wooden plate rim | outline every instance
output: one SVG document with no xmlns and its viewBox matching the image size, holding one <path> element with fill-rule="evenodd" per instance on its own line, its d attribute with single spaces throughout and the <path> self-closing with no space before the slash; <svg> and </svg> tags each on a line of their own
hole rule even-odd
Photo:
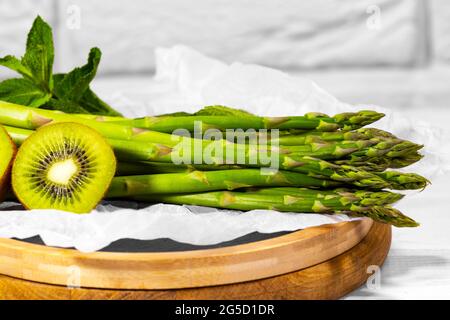
<svg viewBox="0 0 450 320">
<path fill-rule="evenodd" d="M 355 221 L 321 225 L 316 227 L 311 227 L 268 239 L 260 240 L 242 244 L 216 248 L 180 251 L 158 252 L 109 252 L 105 251 L 85 252 L 70 248 L 65 248 L 42 245 L 9 238 L 0 238 L 0 250 L 6 247 L 16 248 L 20 250 L 25 249 L 31 250 L 37 253 L 48 254 L 55 254 L 67 256 L 69 254 L 76 257 L 86 257 L 104 260 L 116 260 L 125 255 L 135 260 L 143 260 L 147 261 L 155 258 L 159 259 L 166 256 L 171 259 L 176 258 L 182 258 L 197 257 L 205 255 L 209 257 L 216 257 L 226 255 L 231 253 L 236 254 L 260 251 L 262 246 L 264 250 L 271 248 L 305 240 L 309 240 L 314 236 L 319 236 L 327 232 L 332 228 L 336 228 L 340 229 L 349 226 L 350 224 L 355 226 L 361 224 L 372 225 L 372 219 L 361 219 Z"/>
<path fill-rule="evenodd" d="M 208 300 L 275 299 L 314 299 L 338 299 L 366 283 L 367 278 L 374 274 L 369 271 L 368 266 L 377 266 L 381 267 L 389 250 L 391 239 L 391 226 L 375 222 L 366 237 L 351 249 L 334 258 L 304 269 L 290 273 L 265 279 L 241 283 L 200 288 L 161 290 L 133 290 L 70 288 L 34 282 L 0 275 L 0 300 L 24 300 L 97 300 L 101 299 L 124 300 Z"/>
<path fill-rule="evenodd" d="M 73 249 L 49 247 L 11 239 L 0 239 L 0 273 L 23 279 L 53 284 L 65 285 L 62 274 L 75 260 L 87 276 L 81 280 L 81 286 L 99 288 L 132 289 L 167 289 L 209 286 L 255 280 L 299 270 L 335 257 L 359 243 L 366 235 L 372 226 L 372 220 L 365 218 L 355 221 L 324 225 L 309 228 L 269 239 L 219 248 L 194 250 L 175 252 L 124 253 L 120 252 L 102 252 L 84 253 Z M 286 252 L 315 241 L 330 241 L 330 252 L 321 252 L 315 257 L 303 259 L 297 251 L 294 257 L 288 257 Z M 56 270 L 46 270 L 45 273 L 39 271 L 38 261 L 30 261 L 26 254 L 33 258 L 42 257 L 42 261 L 55 259 Z M 239 270 L 240 259 L 254 265 L 254 272 L 232 272 L 232 268 Z M 257 263 L 269 257 L 280 260 L 279 264 L 266 270 Z M 1 256 L 10 258 L 10 266 L 3 267 Z M 21 265 L 30 264 L 26 272 L 20 270 Z M 215 275 L 207 278 L 200 277 L 206 272 Z M 101 276 L 97 279 L 91 272 L 96 272 Z M 161 272 L 161 266 L 170 268 Z M 183 279 L 187 276 L 192 276 L 192 279 Z M 282 252 L 286 257 L 277 256 Z M 315 249 L 308 247 L 306 251 Z M 338 235 L 344 238 L 337 239 Z M 250 266 L 245 267 L 251 270 Z"/>
</svg>

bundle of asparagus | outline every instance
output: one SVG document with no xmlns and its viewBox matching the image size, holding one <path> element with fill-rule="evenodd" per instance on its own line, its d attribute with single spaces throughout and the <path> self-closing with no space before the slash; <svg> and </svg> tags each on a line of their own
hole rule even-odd
<svg viewBox="0 0 450 320">
<path fill-rule="evenodd" d="M 417 226 L 416 222 L 389 206 L 403 197 L 387 190 L 423 189 L 429 181 L 419 175 L 388 170 L 405 167 L 420 160 L 422 156 L 419 152 L 422 146 L 377 129 L 364 127 L 382 118 L 383 114 L 367 110 L 337 114 L 332 117 L 315 111 L 301 116 L 265 117 L 222 106 L 208 106 L 192 114 L 184 112 L 132 119 L 126 118 L 103 101 L 89 87 L 96 74 L 101 56 L 99 48 L 92 48 L 86 64 L 65 74 L 53 74 L 54 49 L 51 27 L 41 18 L 37 16 L 29 33 L 23 59 L 10 55 L 0 58 L 0 65 L 19 73 L 21 77 L 0 81 L 0 123 L 8 134 L 1 129 L 0 194 L 8 183 L 12 165 L 12 188 L 25 207 L 53 208 L 82 213 L 91 211 L 101 197 L 208 206 L 241 210 L 264 209 L 299 212 L 338 213 L 367 217 L 397 226 Z M 10 138 L 20 148 L 18 154 Z"/>
<path fill-rule="evenodd" d="M 383 190 L 423 189 L 429 181 L 419 175 L 388 170 L 392 168 L 402 168 L 422 159 L 418 151 L 424 146 L 396 137 L 382 130 L 364 127 L 382 118 L 383 114 L 371 111 L 338 114 L 332 117 L 319 113 L 310 113 L 303 116 L 269 118 L 256 116 L 243 111 L 219 106 L 206 107 L 194 114 L 183 113 L 133 119 L 121 117 L 72 114 L 23 106 L 0 101 L 0 121 L 18 147 L 38 128 L 52 123 L 65 122 L 81 123 L 97 131 L 104 136 L 112 147 L 118 160 L 117 170 L 105 198 L 123 198 L 143 201 L 198 205 L 241 210 L 266 209 L 297 212 L 340 213 L 367 217 L 397 226 L 417 226 L 416 222 L 389 206 L 403 197 L 399 194 Z M 222 134 L 208 140 L 206 134 L 211 129 Z M 257 130 L 250 140 L 245 130 Z M 278 129 L 277 135 L 267 135 L 268 130 Z M 203 135 L 196 135 L 199 122 Z M 185 137 L 190 133 L 194 133 L 194 137 Z M 277 165 L 274 171 L 273 162 Z"/>
</svg>

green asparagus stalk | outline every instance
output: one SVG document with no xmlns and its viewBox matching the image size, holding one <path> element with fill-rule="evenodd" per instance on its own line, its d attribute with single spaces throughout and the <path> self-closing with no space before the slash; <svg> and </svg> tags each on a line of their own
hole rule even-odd
<svg viewBox="0 0 450 320">
<path fill-rule="evenodd" d="M 413 152 L 402 157 L 394 158 L 391 159 L 390 164 L 390 168 L 403 168 L 415 163 L 419 161 L 423 158 L 423 155 L 422 155 L 417 152 Z M 382 171 L 384 170 L 380 170 L 378 171 Z"/>
<path fill-rule="evenodd" d="M 344 205 L 351 203 L 356 203 L 358 200 L 358 205 L 363 206 L 388 205 L 393 204 L 400 200 L 405 196 L 401 194 L 386 191 L 378 192 L 364 190 L 340 188 L 324 190 L 317 190 L 301 187 L 287 187 L 255 188 L 251 187 L 240 191 L 249 192 L 256 194 L 265 194 L 270 195 L 275 194 L 287 196 L 306 198 L 310 197 L 319 198 L 324 198 L 328 200 L 337 199 Z"/>
<path fill-rule="evenodd" d="M 246 166 L 232 165 L 227 165 L 185 164 L 178 164 L 158 162 L 142 161 L 138 162 L 118 162 L 116 176 L 141 175 L 163 173 L 173 173 L 197 171 L 212 171 L 219 170 L 242 169 Z M 370 159 L 370 161 L 353 162 L 352 165 L 361 170 L 376 172 L 381 172 L 390 168 L 402 168 L 410 165 L 420 160 L 423 156 L 417 153 L 398 158 L 390 158 L 382 157 Z M 350 160 L 337 160 L 331 162 L 338 164 L 342 162 L 345 164 Z"/>
<path fill-rule="evenodd" d="M 365 160 L 360 160 L 360 161 L 348 159 L 341 159 L 330 161 L 335 164 L 342 165 L 351 165 L 358 168 L 362 170 L 371 171 L 376 171 L 380 172 L 390 168 L 396 169 L 397 168 L 403 168 L 413 164 L 419 161 L 424 156 L 416 152 L 412 152 L 400 157 L 389 157 L 387 156 L 375 157 Z"/>
<path fill-rule="evenodd" d="M 334 131 L 330 132 L 312 131 L 297 132 L 293 134 L 288 131 L 279 131 L 279 138 L 273 138 L 267 135 L 267 139 L 273 142 L 276 142 L 280 145 L 290 146 L 301 145 L 312 142 L 349 141 L 367 140 L 376 138 L 379 139 L 399 139 L 386 131 L 374 128 L 361 128 L 353 131 Z M 236 131 L 234 132 L 227 132 L 226 137 L 232 141 L 238 142 L 243 141 L 251 135 L 249 134 L 256 134 L 258 137 L 264 134 L 243 132 Z"/>
<path fill-rule="evenodd" d="M 349 131 L 345 132 L 341 131 L 325 132 L 312 131 L 310 132 L 306 132 L 302 134 L 294 135 L 282 135 L 277 139 L 271 139 L 272 142 L 276 141 L 278 143 L 282 145 L 301 145 L 309 142 L 310 141 L 348 141 L 367 140 L 366 136 L 355 131 Z"/>
<path fill-rule="evenodd" d="M 345 213 L 351 215 L 369 217 L 376 221 L 391 224 L 398 227 L 414 227 L 418 225 L 414 220 L 403 215 L 400 211 L 385 205 L 385 202 L 392 201 L 392 195 L 387 195 L 388 200 L 384 201 L 380 200 L 381 205 L 372 205 L 366 206 L 361 203 L 365 202 L 374 203 L 373 199 L 381 199 L 385 198 L 382 192 L 375 195 L 371 195 L 363 196 L 364 191 L 360 191 L 358 195 L 354 193 L 350 193 L 343 195 L 336 194 L 330 195 L 324 195 L 322 190 L 318 190 L 315 194 L 309 191 L 302 193 L 300 190 L 295 194 L 270 192 L 268 189 L 267 193 L 262 194 L 257 192 L 251 192 L 247 191 L 243 192 L 219 191 L 202 193 L 186 194 L 156 194 L 141 196 L 132 196 L 131 199 L 139 201 L 152 202 L 162 202 L 176 204 L 186 204 L 247 211 L 257 209 L 265 209 L 289 212 L 312 213 L 325 213 L 334 214 Z"/>
<path fill-rule="evenodd" d="M 398 190 L 412 190 L 423 189 L 431 182 L 423 177 L 417 174 L 413 173 L 405 173 L 394 171 L 386 171 L 384 172 L 375 172 L 375 174 L 384 179 L 390 182 L 393 189 Z"/>
<path fill-rule="evenodd" d="M 410 154 L 415 153 L 423 147 L 423 145 L 420 145 L 407 141 L 393 139 L 385 140 L 378 143 L 369 147 L 360 149 L 348 154 L 343 157 L 345 159 L 339 159 L 334 163 L 353 165 L 356 163 L 364 161 L 371 161 L 375 159 L 386 158 L 394 158 L 403 157 Z"/>
<path fill-rule="evenodd" d="M 118 176 L 141 175 L 163 173 L 176 173 L 198 171 L 211 171 L 224 170 L 241 169 L 245 169 L 245 167 L 236 165 L 216 165 L 196 164 L 198 165 L 190 164 L 178 164 L 158 162 L 143 161 L 139 162 L 126 162 L 122 161 L 117 164 L 117 170 L 116 175 Z"/>
<path fill-rule="evenodd" d="M 120 119 L 113 117 L 96 117 L 96 121 L 112 122 L 126 125 L 131 127 L 142 128 L 161 132 L 170 133 L 177 129 L 183 128 L 191 132 L 195 130 L 195 122 L 198 121 L 202 123 L 202 129 L 205 130 L 213 128 L 223 131 L 227 129 L 241 129 L 245 130 L 250 129 L 296 129 L 326 131 L 333 131 L 340 129 L 345 131 L 357 129 L 380 119 L 385 115 L 372 111 L 365 110 L 353 113 L 342 113 L 331 117 L 327 115 L 319 113 L 309 113 L 302 116 L 276 117 L 263 117 L 248 115 L 239 117 L 227 115 L 201 115 L 179 116 L 175 117 L 171 116 L 146 117 L 133 119 Z"/>
<path fill-rule="evenodd" d="M 3 126 L 8 133 L 11 138 L 16 145 L 19 146 L 35 131 L 19 128 L 7 126 Z"/>
<path fill-rule="evenodd" d="M 286 158 L 281 167 L 285 170 L 288 170 L 306 173 L 313 177 L 329 179 L 348 183 L 362 188 L 403 190 L 410 189 L 422 189 L 426 187 L 429 182 L 427 179 L 416 174 L 401 173 L 392 171 L 392 174 L 383 174 L 360 170 L 356 167 L 344 165 L 336 165 L 329 162 L 308 157 L 303 157 L 299 159 Z"/>
<path fill-rule="evenodd" d="M 271 187 L 290 186 L 316 188 L 332 188 L 342 186 L 342 183 L 334 181 L 317 179 L 298 173 L 284 171 L 279 171 L 269 175 L 261 175 L 260 171 L 256 169 L 233 169 L 231 170 L 222 170 L 205 172 L 199 171 L 172 173 L 114 177 L 108 191 L 104 197 L 111 199 L 114 198 L 126 198 L 132 196 L 159 194 L 188 193 L 221 190 L 232 190 L 241 188 L 256 187 Z M 9 198 L 15 200 L 12 192 Z"/>
<path fill-rule="evenodd" d="M 274 173 L 266 175 L 262 175 L 259 169 L 236 169 L 232 170 L 204 171 L 198 171 L 178 173 L 158 174 L 132 176 L 114 177 L 106 197 L 113 198 L 140 195 L 153 194 L 184 193 L 201 192 L 219 190 L 232 190 L 245 187 L 266 187 L 270 186 L 279 187 L 284 186 L 307 187 L 318 188 L 323 187 L 327 188 L 331 187 L 342 186 L 342 183 L 310 177 L 304 174 L 286 171 L 278 171 Z"/>
<path fill-rule="evenodd" d="M 363 148 L 354 152 L 348 154 L 343 157 L 349 159 L 348 164 L 353 165 L 358 162 L 365 161 L 372 161 L 378 159 L 389 159 L 406 157 L 412 154 L 417 154 L 417 151 L 423 148 L 423 145 L 416 144 L 412 142 L 404 140 L 396 139 L 391 139 L 381 140 L 381 141 L 376 138 L 369 140 L 372 141 L 379 141 L 379 142 L 369 147 Z M 417 157 L 408 157 L 408 160 L 411 161 Z"/>
<path fill-rule="evenodd" d="M 413 186 L 419 188 L 423 188 L 427 185 L 427 180 L 417 175 L 412 182 L 409 176 L 407 180 L 399 179 L 402 174 L 388 175 L 381 176 L 370 172 L 360 170 L 354 167 L 343 165 L 336 165 L 329 162 L 308 156 L 299 156 L 293 155 L 277 154 L 281 169 L 303 173 L 315 178 L 333 180 L 355 185 L 356 186 L 377 189 L 389 188 L 390 189 L 406 189 L 401 183 L 406 183 L 408 187 Z M 178 152 L 164 145 L 137 141 L 126 141 L 122 140 L 108 139 L 119 161 L 141 161 L 172 162 L 172 152 Z M 19 134 L 16 134 L 17 130 L 9 126 L 5 126 L 5 128 L 16 143 L 20 144 L 19 140 L 25 138 L 24 129 L 20 130 Z M 250 165 L 252 156 L 249 150 L 245 150 L 245 155 L 244 162 L 240 163 L 237 158 L 233 159 L 239 165 Z M 203 161 L 204 164 L 223 165 L 223 159 L 216 159 L 212 156 Z M 252 166 L 259 167 L 267 166 L 267 164 L 262 164 L 259 157 L 255 157 L 258 162 Z M 190 163 L 195 163 L 195 154 L 191 153 Z M 237 147 L 248 147 L 246 146 L 234 145 Z M 28 130 L 28 135 L 32 132 Z"/>
<path fill-rule="evenodd" d="M 175 145 L 181 141 L 181 137 L 173 136 L 169 134 L 162 133 L 110 123 L 106 123 L 80 117 L 70 114 L 55 111 L 23 106 L 2 101 L 0 101 L 0 123 L 7 126 L 33 130 L 45 125 L 56 122 L 74 122 L 83 124 L 96 130 L 104 136 L 111 139 L 135 140 L 138 136 L 140 140 L 157 143 L 162 143 L 168 145 Z"/>
</svg>

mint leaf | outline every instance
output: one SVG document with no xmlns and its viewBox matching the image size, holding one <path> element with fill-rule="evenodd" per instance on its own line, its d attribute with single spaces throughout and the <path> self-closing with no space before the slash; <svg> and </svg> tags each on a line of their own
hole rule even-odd
<svg viewBox="0 0 450 320">
<path fill-rule="evenodd" d="M 39 15 L 35 20 L 28 35 L 25 54 L 21 61 L 23 66 L 30 70 L 34 81 L 43 90 L 47 92 L 51 92 L 53 87 L 52 71 L 54 56 L 54 50 L 52 32 L 51 28 Z"/>
<path fill-rule="evenodd" d="M 70 72 L 66 74 L 64 74 L 61 80 L 61 76 L 58 77 L 58 81 L 55 85 L 54 90 L 55 95 L 60 99 L 66 100 L 70 100 L 78 102 L 82 97 L 85 92 L 89 87 L 90 82 L 92 81 L 96 74 L 97 70 L 101 57 L 101 51 L 97 48 L 92 48 L 90 51 L 87 64 L 81 67 L 76 68 Z"/>
<path fill-rule="evenodd" d="M 178 112 L 165 114 L 157 115 L 157 117 L 173 117 L 194 116 L 241 116 L 246 117 L 251 116 L 255 116 L 255 115 L 243 110 L 233 108 L 219 105 L 213 105 L 211 106 L 206 106 L 194 113 Z"/>
<path fill-rule="evenodd" d="M 213 106 L 207 106 L 196 112 L 194 115 L 213 116 L 242 116 L 246 117 L 250 116 L 254 116 L 254 115 L 246 111 L 229 107 L 219 105 L 215 105 Z"/>
<path fill-rule="evenodd" d="M 59 100 L 52 98 L 45 104 L 45 109 L 56 110 L 58 110 L 67 113 L 78 113 L 83 114 L 90 113 L 77 103 L 69 100 Z"/>
<path fill-rule="evenodd" d="M 94 114 L 112 116 L 121 116 L 123 115 L 115 110 L 105 102 L 98 97 L 89 87 L 85 92 L 79 104 L 89 112 L 89 113 Z"/>
<path fill-rule="evenodd" d="M 32 82 L 26 79 L 9 79 L 0 83 L 0 100 L 18 104 L 23 105 L 34 107 L 39 107 L 46 103 L 51 98 L 51 94 L 44 92 Z"/>
<path fill-rule="evenodd" d="M 58 98 L 58 100 L 54 99 L 48 104 L 45 106 L 50 109 L 63 111 L 67 113 L 78 113 L 93 114 L 113 116 L 120 116 L 122 115 L 110 107 L 107 103 L 103 101 L 89 88 L 85 92 L 79 102 L 63 99 Z M 62 80 L 65 78 L 66 74 L 55 74 L 54 77 L 55 88 L 61 85 Z"/>
<path fill-rule="evenodd" d="M 89 54 L 87 65 L 77 68 L 66 74 L 53 75 L 52 71 L 54 56 L 54 47 L 51 27 L 38 15 L 28 34 L 25 54 L 21 60 L 11 55 L 0 58 L 0 65 L 13 70 L 22 75 L 24 79 L 11 79 L 0 83 L 0 99 L 18 104 L 57 110 L 69 113 L 88 113 L 102 115 L 120 116 L 121 115 L 98 97 L 89 87 L 90 83 L 96 75 L 102 52 L 97 48 L 92 48 Z"/>
<path fill-rule="evenodd" d="M 98 97 L 90 88 L 90 82 L 92 81 L 96 74 L 101 57 L 101 51 L 97 48 L 92 48 L 90 51 L 87 64 L 81 67 L 76 68 L 67 74 L 58 74 L 54 75 L 54 92 L 57 98 L 63 101 L 71 101 L 76 103 L 84 109 L 86 113 L 114 116 L 120 116 L 121 114 L 116 111 L 105 102 Z"/>
<path fill-rule="evenodd" d="M 0 58 L 0 65 L 1 65 L 19 73 L 25 77 L 29 79 L 32 79 L 32 75 L 30 70 L 25 66 L 22 63 L 19 59 L 13 56 L 9 55 L 2 58 Z"/>
<path fill-rule="evenodd" d="M 192 116 L 193 114 L 185 112 L 181 111 L 183 112 L 178 112 L 170 113 L 155 115 L 155 117 L 177 117 Z"/>
</svg>

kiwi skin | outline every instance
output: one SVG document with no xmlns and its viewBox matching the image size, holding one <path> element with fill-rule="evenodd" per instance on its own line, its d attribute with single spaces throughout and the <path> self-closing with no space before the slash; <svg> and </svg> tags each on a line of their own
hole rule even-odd
<svg viewBox="0 0 450 320">
<path fill-rule="evenodd" d="M 12 152 L 11 158 L 8 160 L 8 163 L 4 171 L 0 173 L 0 202 L 4 200 L 7 191 L 10 186 L 11 176 L 11 172 L 12 166 L 15 156 L 17 152 L 17 148 L 15 144 L 12 140 L 9 135 L 4 128 L 0 124 L 0 139 L 3 139 L 6 144 L 8 144 L 9 142 Z M 3 153 L 1 156 L 4 157 Z"/>
<path fill-rule="evenodd" d="M 95 130 L 82 124 L 69 122 L 62 122 L 44 126 L 28 137 L 21 146 L 17 154 L 12 170 L 12 188 L 15 195 L 25 208 L 30 210 L 35 209 L 54 209 L 66 211 L 74 213 L 89 213 L 103 198 L 107 191 L 116 170 L 116 159 L 112 150 L 105 138 Z M 96 156 L 94 160 L 98 164 L 94 167 L 95 171 L 94 178 L 90 177 L 85 187 L 81 187 L 71 191 L 76 193 L 75 205 L 68 205 L 66 200 L 64 204 L 58 200 L 52 200 L 47 188 L 47 194 L 40 193 L 44 199 L 44 203 L 40 202 L 36 202 L 29 190 L 34 189 L 35 192 L 44 192 L 44 189 L 39 190 L 40 187 L 32 186 L 34 183 L 26 178 L 26 172 L 30 172 L 30 164 L 34 165 L 36 160 L 42 161 L 44 158 L 35 155 L 46 149 L 39 149 L 41 145 L 48 146 L 45 139 L 60 139 L 54 136 L 62 136 L 61 140 L 55 142 L 63 144 L 64 138 L 71 136 L 70 132 L 77 132 L 76 138 L 82 138 L 85 145 L 88 143 L 88 149 L 83 149 L 83 144 L 74 146 L 79 146 L 84 151 L 88 150 L 91 145 Z M 104 159 L 99 162 L 99 158 Z M 49 166 L 44 171 L 51 167 Z"/>
</svg>

